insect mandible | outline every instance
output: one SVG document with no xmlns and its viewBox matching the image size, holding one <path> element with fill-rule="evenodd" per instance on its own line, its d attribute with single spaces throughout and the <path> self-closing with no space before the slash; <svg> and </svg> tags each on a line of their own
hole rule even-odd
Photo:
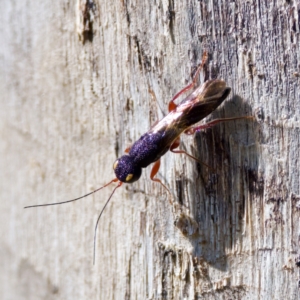
<svg viewBox="0 0 300 300">
<path fill-rule="evenodd" d="M 177 105 L 173 102 L 181 95 L 195 86 L 200 71 L 207 62 L 208 56 L 206 52 L 203 55 L 202 61 L 195 74 L 191 83 L 175 95 L 169 103 L 169 113 L 136 141 L 131 147 L 125 150 L 126 154 L 117 159 L 114 163 L 113 167 L 116 177 L 103 186 L 83 196 L 67 201 L 45 204 L 26 206 L 25 208 L 39 207 L 69 203 L 86 197 L 104 188 L 113 183 L 117 183 L 101 211 L 96 222 L 94 234 L 94 247 L 93 260 L 95 263 L 95 251 L 97 227 L 102 214 L 112 197 L 117 188 L 121 187 L 122 183 L 132 183 L 138 180 L 142 173 L 142 169 L 147 167 L 154 162 L 150 176 L 151 180 L 159 183 L 170 192 L 160 179 L 156 177 L 160 167 L 160 158 L 168 151 L 175 153 L 182 153 L 188 155 L 189 157 L 198 161 L 198 159 L 182 150 L 175 150 L 180 145 L 180 136 L 182 133 L 193 134 L 199 130 L 211 127 L 220 122 L 241 119 L 250 117 L 238 117 L 222 119 L 218 119 L 203 125 L 197 126 L 193 126 L 210 114 L 226 99 L 232 89 L 226 86 L 225 81 L 216 79 L 206 81 L 203 85 L 199 86 Z"/>
</svg>

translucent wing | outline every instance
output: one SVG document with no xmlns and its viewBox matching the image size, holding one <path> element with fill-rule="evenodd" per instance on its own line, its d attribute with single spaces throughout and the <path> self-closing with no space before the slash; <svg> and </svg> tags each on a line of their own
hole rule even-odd
<svg viewBox="0 0 300 300">
<path fill-rule="evenodd" d="M 184 99 L 179 105 L 164 118 L 146 133 L 150 135 L 156 135 L 159 148 L 162 149 L 160 156 L 167 152 L 174 141 L 179 135 L 193 125 L 197 123 L 214 111 L 226 98 L 229 94 L 231 90 L 228 86 L 227 88 L 225 82 L 221 80 L 211 80 L 207 81 Z"/>
</svg>

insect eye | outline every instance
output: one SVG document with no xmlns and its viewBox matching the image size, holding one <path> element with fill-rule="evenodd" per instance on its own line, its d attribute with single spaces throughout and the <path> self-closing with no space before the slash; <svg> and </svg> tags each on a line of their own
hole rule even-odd
<svg viewBox="0 0 300 300">
<path fill-rule="evenodd" d="M 126 182 L 130 182 L 134 176 L 134 174 L 128 174 L 125 180 Z"/>
<path fill-rule="evenodd" d="M 116 160 L 113 165 L 113 169 L 115 170 L 117 168 L 119 161 L 120 160 Z"/>
<path fill-rule="evenodd" d="M 125 183 L 132 183 L 136 181 L 140 178 L 142 170 L 141 168 L 137 169 L 133 170 L 132 169 L 133 173 L 129 173 L 125 178 Z"/>
</svg>

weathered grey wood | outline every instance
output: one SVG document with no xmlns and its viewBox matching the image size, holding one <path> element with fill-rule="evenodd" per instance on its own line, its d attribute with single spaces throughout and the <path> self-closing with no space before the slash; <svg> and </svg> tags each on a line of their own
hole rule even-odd
<svg viewBox="0 0 300 300">
<path fill-rule="evenodd" d="M 299 260 L 300 162 L 299 157 L 300 77 L 300 6 L 299 1 L 91 1 L 88 8 L 84 0 L 72 1 L 24 1 L 12 0 L 4 2 L 1 9 L 0 50 L 0 81 L 1 103 L 0 135 L 1 254 L 0 293 L 2 299 L 299 299 L 299 268 L 295 265 Z M 253 115 L 255 119 L 222 124 L 191 137 L 183 137 L 182 147 L 213 167 L 208 169 L 183 156 L 168 154 L 163 158 L 159 175 L 173 193 L 173 207 L 162 188 L 148 180 L 150 170 L 145 170 L 140 182 L 118 189 L 99 224 L 96 249 L 96 265 L 92 264 L 94 227 L 98 214 L 112 190 L 107 188 L 90 197 L 72 204 L 23 211 L 23 206 L 66 200 L 94 190 L 113 178 L 112 164 L 122 151 L 166 113 L 168 100 L 190 80 L 190 73 L 200 61 L 204 50 L 208 51 L 210 59 L 206 73 L 210 78 L 223 78 L 233 90 L 230 97 L 210 118 Z"/>
</svg>

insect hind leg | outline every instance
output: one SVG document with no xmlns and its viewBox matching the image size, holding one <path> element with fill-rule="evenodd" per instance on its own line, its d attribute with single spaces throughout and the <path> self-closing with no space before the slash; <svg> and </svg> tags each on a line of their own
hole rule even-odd
<svg viewBox="0 0 300 300">
<path fill-rule="evenodd" d="M 176 94 L 169 103 L 168 107 L 168 111 L 170 112 L 174 110 L 177 106 L 174 102 L 178 97 L 189 90 L 194 87 L 197 81 L 197 78 L 201 70 L 206 63 L 208 58 L 208 56 L 207 52 L 204 52 L 201 63 L 198 67 L 193 77 L 192 78 L 192 82 Z"/>
<path fill-rule="evenodd" d="M 251 116 L 242 116 L 242 117 L 224 118 L 220 119 L 216 119 L 208 123 L 201 125 L 189 128 L 184 133 L 188 135 L 191 135 L 198 131 L 210 128 L 220 123 L 224 122 L 237 120 L 244 119 L 253 119 L 253 117 Z"/>
</svg>

